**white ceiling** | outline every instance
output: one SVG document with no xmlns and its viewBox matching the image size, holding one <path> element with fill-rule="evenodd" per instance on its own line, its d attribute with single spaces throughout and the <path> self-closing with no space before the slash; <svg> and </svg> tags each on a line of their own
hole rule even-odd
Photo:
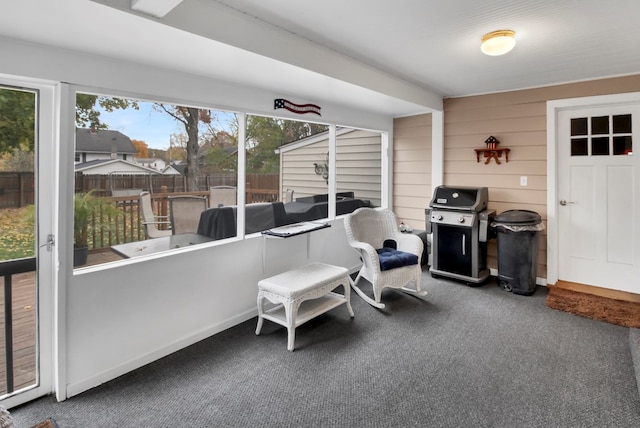
<svg viewBox="0 0 640 428">
<path fill-rule="evenodd" d="M 172 0 L 179 4 L 160 20 L 131 10 L 129 0 L 21 0 L 3 3 L 0 19 L 0 35 L 130 60 L 237 82 L 250 82 L 255 86 L 293 95 L 296 100 L 319 103 L 329 101 L 396 116 L 408 115 L 439 108 L 441 98 L 503 91 L 613 76 L 640 73 L 640 0 L 511 0 L 507 1 L 449 0 L 325 0 L 317 2 L 297 0 Z M 479 44 L 482 34 L 499 29 L 513 29 L 516 33 L 517 45 L 513 51 L 502 57 L 487 57 L 480 52 Z"/>
</svg>

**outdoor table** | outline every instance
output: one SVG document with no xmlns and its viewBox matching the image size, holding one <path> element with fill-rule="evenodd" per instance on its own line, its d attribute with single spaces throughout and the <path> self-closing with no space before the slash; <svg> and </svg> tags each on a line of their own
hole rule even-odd
<svg viewBox="0 0 640 428">
<path fill-rule="evenodd" d="M 161 252 L 165 251 L 213 241 L 210 237 L 193 233 L 180 234 L 122 244 L 112 246 L 111 249 L 116 253 L 126 258 L 137 257 Z"/>
</svg>

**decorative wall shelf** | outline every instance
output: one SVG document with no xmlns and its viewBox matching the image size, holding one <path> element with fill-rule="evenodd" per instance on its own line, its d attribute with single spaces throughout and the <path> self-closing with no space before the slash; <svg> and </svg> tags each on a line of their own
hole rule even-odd
<svg viewBox="0 0 640 428">
<path fill-rule="evenodd" d="M 477 162 L 480 162 L 481 153 L 485 159 L 486 157 L 484 164 L 488 164 L 493 158 L 497 164 L 501 164 L 500 157 L 501 159 L 503 152 L 505 155 L 505 161 L 508 162 L 508 157 L 510 150 L 509 148 L 483 148 L 479 149 L 473 149 L 476 153 Z"/>
</svg>

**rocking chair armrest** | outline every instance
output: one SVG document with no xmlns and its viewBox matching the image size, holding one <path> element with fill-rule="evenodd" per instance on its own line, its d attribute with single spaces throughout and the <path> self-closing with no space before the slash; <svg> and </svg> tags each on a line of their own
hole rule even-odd
<svg viewBox="0 0 640 428">
<path fill-rule="evenodd" d="M 362 257 L 368 259 L 362 261 L 365 262 L 365 265 L 373 265 L 379 272 L 380 268 L 380 264 L 377 251 L 373 246 L 365 242 L 357 241 L 353 242 L 353 241 L 349 244 L 361 253 Z"/>
<path fill-rule="evenodd" d="M 424 245 L 421 238 L 416 235 L 412 234 L 404 233 L 398 233 L 395 237 L 398 247 L 397 249 L 401 251 L 408 252 L 418 255 L 420 257 L 422 254 Z"/>
</svg>

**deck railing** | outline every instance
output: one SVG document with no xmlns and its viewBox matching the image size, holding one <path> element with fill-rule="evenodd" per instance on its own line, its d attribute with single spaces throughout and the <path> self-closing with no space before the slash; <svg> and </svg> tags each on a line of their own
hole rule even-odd
<svg viewBox="0 0 640 428">
<path fill-rule="evenodd" d="M 117 209 L 118 215 L 114 217 L 113 210 L 103 210 L 99 207 L 93 215 L 89 225 L 89 251 L 96 251 L 119 244 L 138 241 L 146 239 L 142 219 L 138 196 L 130 195 L 126 196 L 104 197 L 106 201 L 111 202 Z M 172 196 L 189 195 L 206 197 L 208 206 L 209 191 L 197 191 L 195 192 L 178 192 L 168 193 L 164 192 L 152 194 L 151 199 L 153 211 L 158 216 L 170 216 L 168 198 Z M 279 200 L 279 194 L 277 189 L 246 189 L 246 203 L 275 202 Z"/>
<path fill-rule="evenodd" d="M 4 277 L 4 290 L 3 297 L 4 301 L 2 307 L 4 314 L 2 321 L 4 325 L 4 359 L 0 363 L 0 373 L 4 368 L 4 383 L 0 378 L 0 396 L 13 393 L 17 385 L 20 388 L 35 383 L 35 331 L 19 331 L 16 338 L 14 334 L 14 310 L 13 306 L 14 300 L 22 302 L 24 298 L 34 300 L 29 306 L 35 306 L 35 289 L 23 292 L 14 299 L 13 292 L 14 285 L 13 281 L 14 275 L 36 271 L 36 258 L 26 258 L 0 262 L 0 277 Z M 14 369 L 17 359 L 21 369 L 17 371 L 23 374 L 21 380 L 16 380 Z M 21 322 L 22 327 L 36 326 L 34 320 L 23 320 Z M 32 317 L 34 311 L 29 311 Z"/>
</svg>

